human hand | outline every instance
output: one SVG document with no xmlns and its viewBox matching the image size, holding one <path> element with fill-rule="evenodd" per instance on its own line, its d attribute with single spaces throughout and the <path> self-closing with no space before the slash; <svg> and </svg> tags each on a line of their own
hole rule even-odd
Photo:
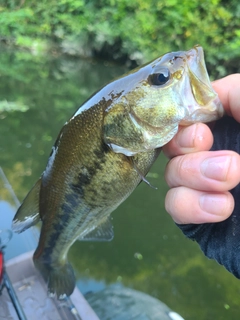
<svg viewBox="0 0 240 320">
<path fill-rule="evenodd" d="M 186 127 L 182 127 L 178 133 L 163 149 L 164 153 L 171 159 L 167 166 L 165 176 L 167 183 L 171 189 L 168 191 L 165 202 L 166 209 L 177 223 L 181 224 L 194 223 L 198 224 L 201 223 L 218 222 L 224 220 L 230 216 L 234 207 L 234 199 L 229 190 L 235 187 L 240 181 L 240 157 L 238 153 L 231 151 L 224 150 L 216 151 L 206 151 L 211 148 L 213 141 L 213 136 L 211 131 L 207 125 L 199 123 Z M 235 74 L 214 82 L 213 86 L 220 98 L 227 114 L 234 117 L 240 123 L 240 74 Z M 231 149 L 231 147 L 227 145 L 227 149 Z"/>
<path fill-rule="evenodd" d="M 213 83 L 214 89 L 217 91 L 227 113 L 230 117 L 225 117 L 216 122 L 212 132 L 205 124 L 196 124 L 189 127 L 182 128 L 176 136 L 164 149 L 165 154 L 172 158 L 167 166 L 165 176 L 170 189 L 166 197 L 166 208 L 184 234 L 191 239 L 198 242 L 205 255 L 216 260 L 225 267 L 238 278 L 240 277 L 240 182 L 240 93 L 240 73 L 224 78 Z M 211 147 L 214 138 L 212 149 Z"/>
</svg>

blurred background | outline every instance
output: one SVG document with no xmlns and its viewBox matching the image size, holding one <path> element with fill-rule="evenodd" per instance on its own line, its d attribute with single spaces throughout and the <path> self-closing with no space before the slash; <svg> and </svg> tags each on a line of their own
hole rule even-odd
<svg viewBox="0 0 240 320">
<path fill-rule="evenodd" d="M 122 0 L 44 0 L 40 1 L 32 0 L 2 0 L 0 4 L 0 41 L 19 47 L 29 49 L 34 53 L 53 50 L 55 54 L 65 53 L 77 56 L 92 56 L 122 63 L 128 62 L 128 65 L 144 63 L 168 51 L 189 49 L 196 44 L 202 45 L 206 51 L 208 65 L 212 75 L 218 77 L 228 73 L 236 72 L 238 66 L 240 38 L 240 5 L 238 0 L 206 0 L 202 1 L 152 0 L 134 0 L 130 1 Z"/>
<path fill-rule="evenodd" d="M 240 4 L 238 0 L 227 1 L 211 0 L 202 1 L 150 0 L 107 0 L 103 1 L 79 0 L 1 0 L 0 5 L 0 164 L 20 202 L 44 170 L 51 148 L 62 126 L 88 97 L 106 83 L 130 69 L 170 51 L 190 49 L 194 44 L 200 44 L 204 48 L 207 65 L 211 78 L 215 79 L 234 72 L 239 72 L 240 46 Z M 142 183 L 129 198 L 112 214 L 115 234 L 114 240 L 109 243 L 75 243 L 70 251 L 69 256 L 78 278 L 78 286 L 82 293 L 97 292 L 110 284 L 116 284 L 139 290 L 159 299 L 183 316 L 186 320 L 195 319 L 205 320 L 216 319 L 239 319 L 240 282 L 222 267 L 204 257 L 197 244 L 185 238 L 175 225 L 164 209 L 164 198 L 168 189 L 164 180 L 164 170 L 167 160 L 162 154 L 149 173 L 148 180 L 159 189 L 157 191 Z M 13 201 L 3 183 L 0 183 L 0 210 L 4 210 L 4 215 L 13 215 L 16 209 Z"/>
</svg>

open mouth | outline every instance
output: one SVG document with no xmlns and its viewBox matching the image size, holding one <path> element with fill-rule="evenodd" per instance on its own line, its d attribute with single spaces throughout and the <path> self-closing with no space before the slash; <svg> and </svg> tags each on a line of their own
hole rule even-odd
<svg viewBox="0 0 240 320">
<path fill-rule="evenodd" d="M 201 46 L 196 45 L 191 49 L 189 51 L 188 50 L 186 55 L 187 57 L 187 61 L 189 69 L 194 73 L 196 78 L 203 83 L 211 87 L 211 84 L 206 67 L 204 58 L 204 54 L 203 50 Z"/>
<path fill-rule="evenodd" d="M 202 47 L 196 45 L 194 48 L 188 51 L 186 55 L 187 57 L 187 63 L 192 93 L 198 105 L 203 106 L 208 105 L 211 100 L 215 99 L 216 95 L 212 87 L 207 71 L 204 59 L 204 55 Z"/>
</svg>

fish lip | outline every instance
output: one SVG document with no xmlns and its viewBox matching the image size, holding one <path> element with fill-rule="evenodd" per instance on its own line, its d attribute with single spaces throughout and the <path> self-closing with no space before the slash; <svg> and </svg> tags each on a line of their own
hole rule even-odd
<svg viewBox="0 0 240 320">
<path fill-rule="evenodd" d="M 185 53 L 186 69 L 188 76 L 188 81 L 185 100 L 186 105 L 188 105 L 188 110 L 189 112 L 187 116 L 181 120 L 180 125 L 188 125 L 195 122 L 210 122 L 216 120 L 220 118 L 224 115 L 224 109 L 220 100 L 217 94 L 212 87 L 210 79 L 207 70 L 204 58 L 204 52 L 202 46 L 197 45 Z"/>
<path fill-rule="evenodd" d="M 204 53 L 203 49 L 200 45 L 196 45 L 191 49 L 186 52 L 187 64 L 188 67 L 191 71 L 198 79 L 198 80 L 202 82 L 210 88 L 212 89 L 211 83 L 207 70 L 204 57 Z"/>
<path fill-rule="evenodd" d="M 187 65 L 189 74 L 191 79 L 190 84 L 193 95 L 199 107 L 204 107 L 210 111 L 212 108 L 217 109 L 220 117 L 221 117 L 223 113 L 223 109 L 221 106 L 221 102 L 217 94 L 213 88 L 210 80 L 208 72 L 206 66 L 204 56 L 204 52 L 202 46 L 196 45 L 186 53 L 187 59 Z M 201 92 L 201 87 L 204 88 L 204 92 L 205 93 Z"/>
</svg>

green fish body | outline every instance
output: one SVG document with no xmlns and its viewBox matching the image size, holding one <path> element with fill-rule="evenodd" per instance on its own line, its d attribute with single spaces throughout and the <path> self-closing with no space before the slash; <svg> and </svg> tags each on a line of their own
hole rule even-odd
<svg viewBox="0 0 240 320">
<path fill-rule="evenodd" d="M 188 51 L 169 53 L 146 65 L 137 69 L 105 86 L 83 104 L 63 127 L 52 149 L 46 168 L 41 177 L 26 197 L 16 213 L 13 222 L 14 231 L 21 232 L 42 220 L 42 225 L 39 243 L 33 258 L 36 266 L 47 281 L 49 292 L 61 298 L 68 296 L 73 292 L 75 284 L 74 272 L 67 259 L 68 250 L 77 239 L 107 241 L 113 239 L 113 228 L 110 221 L 110 213 L 124 201 L 144 178 L 159 154 L 161 146 L 170 141 L 177 131 L 179 125 L 187 125 L 199 121 L 206 122 L 215 120 L 222 116 L 223 108 L 210 83 L 204 61 L 202 48 L 197 46 Z"/>
</svg>

